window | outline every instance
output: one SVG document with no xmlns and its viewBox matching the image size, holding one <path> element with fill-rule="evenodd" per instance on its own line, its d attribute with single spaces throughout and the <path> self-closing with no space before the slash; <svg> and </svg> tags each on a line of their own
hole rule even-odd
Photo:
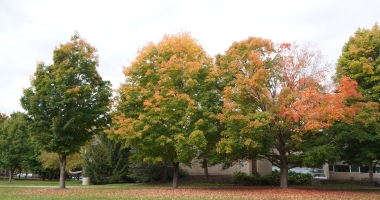
<svg viewBox="0 0 380 200">
<path fill-rule="evenodd" d="M 334 166 L 333 165 L 329 165 L 329 171 L 333 171 L 332 172 L 334 171 Z"/>
<path fill-rule="evenodd" d="M 322 167 L 318 168 L 299 167 L 298 167 L 295 167 L 288 170 L 294 172 L 298 173 L 307 174 L 307 173 L 311 174 L 314 178 L 326 178 L 325 172 L 324 171 Z M 272 166 L 272 171 L 276 171 L 275 170 L 279 171 L 280 169 L 278 167 Z"/>
<path fill-rule="evenodd" d="M 350 172 L 350 170 L 348 165 L 334 165 L 335 172 Z"/>
<path fill-rule="evenodd" d="M 369 167 L 367 166 L 364 166 L 360 167 L 360 172 L 363 173 L 368 173 L 369 171 Z"/>
<path fill-rule="evenodd" d="M 351 166 L 351 172 L 359 172 L 359 167 L 357 166 Z"/>
</svg>

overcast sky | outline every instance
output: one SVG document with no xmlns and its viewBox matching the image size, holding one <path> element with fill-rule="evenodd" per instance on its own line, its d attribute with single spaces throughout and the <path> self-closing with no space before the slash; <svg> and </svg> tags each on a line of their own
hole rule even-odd
<svg viewBox="0 0 380 200">
<path fill-rule="evenodd" d="M 212 57 L 219 53 L 224 53 L 233 42 L 243 40 L 250 36 L 260 37 L 270 39 L 277 43 L 282 42 L 296 42 L 303 44 L 309 41 L 315 43 L 331 63 L 335 63 L 340 55 L 342 46 L 358 28 L 371 28 L 376 22 L 380 22 L 380 1 L 372 0 L 263 0 L 259 1 L 219 0 L 202 1 L 192 0 L 185 1 L 163 0 L 106 1 L 88 0 L 0 0 L 0 113 L 10 114 L 15 111 L 24 111 L 21 107 L 19 101 L 22 94 L 22 89 L 30 86 L 30 77 L 34 74 L 37 61 L 42 61 L 48 64 L 52 63 L 53 50 L 60 44 L 68 41 L 76 29 L 87 41 L 98 49 L 100 65 L 98 69 L 103 79 L 112 81 L 113 88 L 117 88 L 124 79 L 122 72 L 123 66 L 127 66 L 135 58 L 137 49 L 149 41 L 158 42 L 165 33 L 175 33 L 181 31 L 189 31 Z"/>
</svg>

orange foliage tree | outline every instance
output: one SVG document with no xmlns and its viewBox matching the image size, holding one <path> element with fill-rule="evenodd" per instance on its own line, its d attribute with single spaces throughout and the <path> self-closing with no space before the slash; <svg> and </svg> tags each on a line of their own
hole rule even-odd
<svg viewBox="0 0 380 200">
<path fill-rule="evenodd" d="M 220 83 L 224 89 L 223 96 L 224 106 L 223 113 L 218 116 L 227 129 L 222 133 L 223 139 L 219 142 L 217 150 L 222 153 L 230 154 L 233 159 L 248 159 L 263 158 L 268 160 L 275 166 L 280 168 L 281 175 L 280 188 L 288 188 L 287 177 L 288 169 L 292 166 L 300 166 L 307 164 L 306 159 L 308 148 L 305 143 L 312 141 L 314 136 L 320 135 L 336 121 L 345 121 L 349 122 L 358 110 L 354 104 L 349 104 L 350 100 L 361 99 L 361 94 L 357 92 L 357 83 L 345 77 L 332 93 L 326 78 L 326 72 L 321 54 L 310 43 L 303 48 L 294 43 L 285 43 L 278 45 L 273 44 L 270 40 L 259 38 L 251 37 L 245 40 L 233 43 L 224 55 L 218 55 L 216 61 L 220 76 Z M 311 164 L 322 164 L 325 160 L 323 156 Z"/>
<path fill-rule="evenodd" d="M 167 163 L 172 164 L 174 168 L 173 183 L 173 188 L 178 188 L 178 172 L 180 163 L 190 165 L 192 159 L 198 156 L 200 151 L 209 151 L 207 147 L 214 146 L 219 139 L 220 132 L 218 126 L 219 121 L 216 114 L 222 106 L 217 88 L 214 67 L 212 60 L 195 40 L 187 33 L 180 33 L 175 35 L 167 35 L 157 44 L 149 43 L 140 50 L 135 60 L 124 71 L 126 79 L 119 89 L 113 117 L 113 126 L 109 133 L 114 140 L 125 141 L 125 145 L 131 147 L 132 154 L 130 159 L 136 162 Z M 215 143 L 210 145 L 211 138 L 216 137 Z"/>
</svg>

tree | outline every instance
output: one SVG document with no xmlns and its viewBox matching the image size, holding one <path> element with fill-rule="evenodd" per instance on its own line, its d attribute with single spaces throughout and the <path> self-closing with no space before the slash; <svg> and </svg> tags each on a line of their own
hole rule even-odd
<svg viewBox="0 0 380 200">
<path fill-rule="evenodd" d="M 358 29 L 353 36 L 350 37 L 347 43 L 343 46 L 342 51 L 342 55 L 339 57 L 336 69 L 336 76 L 338 81 L 343 76 L 347 76 L 354 80 L 358 83 L 360 92 L 362 93 L 366 101 L 379 102 L 380 96 L 380 73 L 379 69 L 380 63 L 380 58 L 379 54 L 380 50 L 380 28 L 377 23 L 370 29 Z"/>
<path fill-rule="evenodd" d="M 11 183 L 13 173 L 16 168 L 21 168 L 22 164 L 29 156 L 29 152 L 33 150 L 28 140 L 28 123 L 26 119 L 26 115 L 20 112 L 13 112 L 7 120 L 6 117 L 2 116 L 2 119 L 6 119 L 0 126 L 0 165 L 9 170 L 10 174 L 9 179 L 9 183 Z"/>
<path fill-rule="evenodd" d="M 48 171 L 50 172 L 55 171 L 60 169 L 60 165 L 59 158 L 58 154 L 54 153 L 49 153 L 43 150 L 37 158 L 37 160 L 41 163 L 41 167 L 42 167 L 44 171 Z M 66 166 L 65 170 L 67 171 L 82 168 L 84 164 L 84 160 L 80 153 L 77 153 L 67 156 L 66 161 Z M 49 179 L 53 178 L 52 177 L 50 173 L 49 175 Z M 66 178 L 66 174 L 65 172 L 65 176 Z"/>
<path fill-rule="evenodd" d="M 227 128 L 222 134 L 224 136 L 218 145 L 218 151 L 222 153 L 228 153 L 235 159 L 246 159 L 263 158 L 268 160 L 275 166 L 280 168 L 281 175 L 280 188 L 287 188 L 287 174 L 289 168 L 308 164 L 308 149 L 303 143 L 312 141 L 313 136 L 322 134 L 327 129 L 336 121 L 349 121 L 357 111 L 357 107 L 345 105 L 348 99 L 357 99 L 362 96 L 356 91 L 357 84 L 348 78 L 343 78 L 340 84 L 335 88 L 335 93 L 331 93 L 326 84 L 326 72 L 323 66 L 321 54 L 310 44 L 302 48 L 295 44 L 284 43 L 276 46 L 269 40 L 252 37 L 245 40 L 233 43 L 223 56 L 218 54 L 216 63 L 221 77 L 221 81 L 225 85 L 223 98 L 224 102 L 223 114 L 218 115 Z M 325 162 L 325 158 L 314 157 L 321 160 L 315 160 L 313 164 L 321 164 Z"/>
<path fill-rule="evenodd" d="M 341 147 L 340 156 L 346 162 L 353 165 L 368 165 L 370 169 L 369 172 L 369 181 L 373 184 L 373 167 L 378 162 L 380 150 L 379 119 L 378 107 L 380 100 L 380 73 L 379 69 L 380 63 L 380 29 L 377 23 L 370 29 L 358 29 L 355 33 L 342 48 L 342 55 L 339 57 L 336 70 L 336 80 L 339 81 L 342 76 L 347 76 L 358 82 L 359 90 L 363 94 L 364 102 L 375 105 L 373 110 L 363 107 L 361 114 L 356 117 L 357 122 L 351 125 L 337 124 L 333 129 L 337 135 L 334 141 L 335 148 Z"/>
<path fill-rule="evenodd" d="M 1 113 L 0 111 L 0 123 L 4 123 L 8 118 L 8 117 L 5 113 Z"/>
<path fill-rule="evenodd" d="M 95 184 L 100 184 L 117 183 L 127 180 L 128 166 L 129 148 L 124 148 L 121 143 L 109 139 L 105 133 L 100 133 L 102 134 L 96 135 L 92 143 L 86 145 L 84 154 L 85 164 L 84 168 L 86 176 L 91 177 L 91 182 Z"/>
<path fill-rule="evenodd" d="M 369 180 L 370 183 L 374 183 L 374 179 L 373 174 L 375 165 L 379 164 L 380 156 L 380 150 L 379 146 L 380 142 L 380 138 L 378 135 L 379 129 L 379 125 L 377 122 L 373 122 L 366 126 L 359 122 L 354 124 L 338 123 L 334 125 L 330 132 L 335 135 L 331 144 L 334 148 L 332 149 L 335 154 L 339 157 L 339 160 L 343 160 L 343 162 L 354 166 L 359 166 L 363 167 L 368 166 Z M 379 117 L 379 114 L 375 114 L 375 116 Z"/>
<path fill-rule="evenodd" d="M 53 65 L 47 65 L 43 63 L 38 63 L 36 71 L 31 81 L 31 87 L 24 90 L 21 100 L 22 107 L 26 110 L 29 117 L 32 122 L 30 128 L 31 133 L 34 139 L 40 148 L 48 152 L 53 152 L 58 154 L 60 163 L 60 189 L 65 188 L 65 178 L 66 156 L 79 152 L 81 146 L 91 139 L 93 135 L 102 131 L 109 122 L 108 112 L 110 108 L 109 103 L 109 99 L 111 96 L 110 82 L 102 80 L 97 71 L 98 61 L 97 50 L 83 39 L 76 32 L 66 44 L 62 44 L 53 51 Z"/>
<path fill-rule="evenodd" d="M 206 135 L 213 134 L 218 135 L 218 129 L 215 125 L 218 119 L 216 113 L 219 93 L 216 87 L 217 80 L 212 61 L 200 45 L 198 45 L 188 33 L 179 33 L 174 35 L 167 35 L 157 44 L 149 43 L 140 49 L 136 58 L 124 72 L 126 79 L 118 92 L 118 100 L 115 106 L 117 110 L 113 117 L 113 128 L 110 133 L 114 139 L 125 141 L 125 145 L 131 147 L 131 160 L 137 162 L 166 163 L 172 163 L 174 169 L 173 182 L 173 189 L 178 187 L 179 163 L 190 165 L 191 161 L 197 156 L 199 151 L 206 149 L 207 143 Z"/>
</svg>

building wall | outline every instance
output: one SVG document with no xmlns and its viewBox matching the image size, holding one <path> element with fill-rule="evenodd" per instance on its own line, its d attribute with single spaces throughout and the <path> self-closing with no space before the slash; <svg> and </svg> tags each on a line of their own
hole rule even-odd
<svg viewBox="0 0 380 200">
<path fill-rule="evenodd" d="M 272 172 L 272 165 L 268 160 L 262 159 L 264 160 L 257 160 L 257 171 L 260 175 L 261 176 L 267 175 L 268 174 Z"/>
<path fill-rule="evenodd" d="M 358 180 L 369 179 L 369 174 L 367 173 L 358 173 L 340 172 L 329 172 L 329 179 L 334 180 L 351 180 L 349 179 Z M 374 179 L 380 179 L 380 174 L 378 173 L 374 173 Z"/>
<path fill-rule="evenodd" d="M 224 170 L 222 170 L 222 166 L 221 164 L 211 167 L 208 168 L 208 171 L 209 175 L 230 175 L 232 174 L 236 171 L 241 171 L 251 175 L 252 171 L 252 162 L 250 161 L 245 161 L 236 164 L 229 168 Z M 257 172 L 261 175 L 265 175 L 271 172 L 272 171 L 271 164 L 269 161 L 265 160 L 257 160 L 256 163 Z M 199 163 L 200 162 L 194 161 L 192 166 L 191 168 L 186 166 L 181 166 L 182 169 L 186 170 L 189 174 L 190 175 L 204 175 L 204 170 Z"/>
<path fill-rule="evenodd" d="M 325 173 L 326 177 L 326 179 L 330 179 L 329 169 L 329 165 L 328 164 L 324 164 L 322 167 Z"/>
<path fill-rule="evenodd" d="M 327 165 L 328 166 L 327 170 L 325 170 L 329 176 L 329 179 L 334 180 L 349 180 L 351 179 L 356 180 L 369 179 L 368 167 L 366 172 L 361 171 L 361 167 L 355 167 L 351 165 L 347 165 L 342 162 L 338 162 L 330 165 L 331 166 Z M 373 172 L 374 178 L 375 179 L 380 179 L 380 170 L 379 166 L 376 166 L 374 174 Z M 352 169 L 355 168 L 355 170 Z"/>
<path fill-rule="evenodd" d="M 265 160 L 256 160 L 256 162 L 248 161 L 238 163 L 231 167 L 225 170 L 222 170 L 222 165 L 218 165 L 208 168 L 209 175 L 232 175 L 236 171 L 241 171 L 250 174 L 256 170 L 262 176 L 263 176 L 272 172 L 272 165 L 269 161 Z M 369 173 L 353 172 L 338 172 L 334 171 L 329 171 L 329 165 L 325 163 L 322 167 L 325 173 L 327 179 L 336 180 L 349 180 L 351 179 L 356 180 L 369 179 Z M 204 170 L 197 161 L 194 161 L 192 167 L 180 166 L 190 174 L 188 175 L 204 175 Z M 380 169 L 378 173 L 374 173 L 374 179 L 380 179 Z M 333 165 L 344 165 L 343 163 L 339 162 Z M 252 164 L 256 164 L 256 167 L 252 166 Z M 349 169 L 351 171 L 351 165 Z"/>
</svg>

